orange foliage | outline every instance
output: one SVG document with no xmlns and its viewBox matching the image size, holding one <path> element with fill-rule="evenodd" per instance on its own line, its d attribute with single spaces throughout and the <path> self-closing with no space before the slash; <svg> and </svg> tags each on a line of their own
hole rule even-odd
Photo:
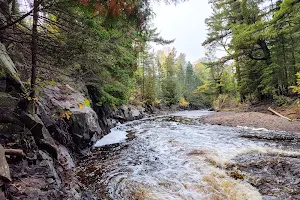
<svg viewBox="0 0 300 200">
<path fill-rule="evenodd" d="M 107 12 L 106 8 L 99 2 L 98 2 L 94 5 L 95 9 L 95 13 L 100 14 L 104 14 L 102 13 Z"/>
<path fill-rule="evenodd" d="M 90 1 L 91 0 L 79 0 L 83 5 L 88 6 L 88 5 Z"/>
<path fill-rule="evenodd" d="M 94 5 L 94 11 L 96 14 L 100 14 L 105 13 L 110 14 L 114 17 L 118 17 L 119 16 L 124 12 L 129 15 L 133 13 L 136 9 L 136 7 L 134 3 L 128 3 L 128 0 L 126 3 L 126 0 L 107 0 L 106 4 L 98 0 Z M 90 2 L 90 0 L 79 0 L 84 6 L 88 6 Z"/>
<path fill-rule="evenodd" d="M 126 5 L 125 9 L 128 14 L 132 14 L 134 12 L 135 8 L 136 8 L 134 4 L 131 5 L 127 6 Z"/>
</svg>

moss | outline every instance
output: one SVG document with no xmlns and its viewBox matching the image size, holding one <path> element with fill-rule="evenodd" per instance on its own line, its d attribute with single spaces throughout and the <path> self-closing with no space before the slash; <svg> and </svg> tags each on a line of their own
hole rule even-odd
<svg viewBox="0 0 300 200">
<path fill-rule="evenodd" d="M 0 80 L 2 78 L 6 78 L 6 74 L 3 68 L 0 68 Z"/>
</svg>

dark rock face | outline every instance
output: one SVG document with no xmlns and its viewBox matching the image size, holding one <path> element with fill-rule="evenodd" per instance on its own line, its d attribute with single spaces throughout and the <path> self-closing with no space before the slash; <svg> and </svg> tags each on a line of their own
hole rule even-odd
<svg viewBox="0 0 300 200">
<path fill-rule="evenodd" d="M 103 130 L 105 134 L 108 134 L 110 129 L 114 127 L 119 123 L 123 123 L 129 121 L 141 119 L 149 114 L 153 114 L 154 107 L 146 108 L 145 108 L 141 106 L 123 105 L 113 109 L 113 108 L 108 107 L 104 106 L 99 107 L 97 106 L 93 107 L 98 116 L 101 129 Z"/>
<path fill-rule="evenodd" d="M 96 140 L 102 136 L 102 132 L 98 122 L 97 114 L 90 108 L 76 110 L 76 107 L 69 108 L 68 111 L 73 110 L 69 120 L 60 114 L 67 111 L 66 107 L 60 107 L 60 103 L 67 105 L 69 101 L 61 100 L 51 99 L 51 95 L 66 96 L 70 97 L 74 105 L 83 102 L 84 95 L 66 86 L 62 86 L 54 89 L 52 93 L 42 92 L 38 102 L 36 102 L 37 110 L 35 114 L 25 112 L 19 107 L 24 100 L 22 92 L 25 90 L 18 76 L 14 64 L 6 52 L 5 48 L 1 43 L 0 70 L 0 178 L 0 199 L 70 199 L 97 199 L 84 189 L 73 175 L 72 171 L 81 155 L 87 155 L 85 149 L 88 149 Z M 20 154 L 6 155 L 6 149 L 14 149 L 21 150 L 25 153 Z M 81 140 L 76 140 L 76 134 L 85 138 Z"/>
<path fill-rule="evenodd" d="M 128 106 L 124 105 L 117 108 L 101 107 L 94 107 L 95 111 L 90 107 L 87 97 L 82 93 L 77 91 L 68 85 L 54 84 L 39 89 L 40 91 L 37 102 L 34 102 L 36 108 L 34 112 L 24 112 L 25 98 L 25 89 L 19 77 L 16 67 L 8 54 L 4 45 L 0 43 L 0 158 L 0 199 L 35 199 L 60 199 L 97 200 L 94 196 L 86 190 L 73 175 L 73 170 L 76 166 L 77 161 L 83 156 L 88 156 L 90 151 L 90 147 L 99 139 L 109 132 L 110 129 L 119 123 L 142 118 L 151 107 L 144 108 L 140 106 Z M 12 149 L 23 150 L 22 154 L 5 155 L 5 149 Z M 22 59 L 14 59 L 16 63 L 23 63 Z M 22 55 L 17 55 L 16 58 L 22 58 Z"/>
<path fill-rule="evenodd" d="M 90 106 L 85 103 L 88 99 L 81 93 L 72 88 L 68 85 L 59 85 L 55 86 L 48 86 L 42 89 L 44 91 L 40 97 L 39 112 L 42 120 L 50 132 L 50 133 L 56 140 L 72 149 L 78 153 L 83 153 L 100 138 L 103 137 L 104 134 L 100 126 L 99 127 L 98 117 L 94 110 Z M 50 117 L 51 116 L 56 116 L 56 118 Z"/>
<path fill-rule="evenodd" d="M 73 174 L 72 170 L 76 165 L 76 161 L 83 156 L 88 156 L 90 147 L 100 138 L 110 131 L 108 130 L 119 123 L 131 120 L 139 119 L 145 116 L 145 111 L 142 107 L 126 106 L 124 105 L 114 109 L 108 108 L 97 108 L 100 113 L 99 117 L 93 109 L 84 105 L 84 95 L 69 88 L 69 86 L 50 86 L 40 96 L 37 105 L 37 110 L 36 114 L 32 114 L 21 111 L 18 107 L 21 98 L 4 92 L 0 93 L 0 98 L 4 100 L 0 102 L 1 112 L 5 113 L 4 117 L 0 117 L 0 143 L 5 148 L 22 149 L 26 157 L 18 156 L 19 155 L 7 157 L 1 154 L 1 147 L 0 150 L 0 180 L 5 182 L 5 189 L 0 195 L 6 194 L 6 198 L 11 199 L 83 199 L 87 200 L 92 199 L 98 199 L 90 193 L 86 191 Z M 70 112 L 70 117 L 62 116 L 66 112 Z M 1 172 L 2 167 L 9 170 Z M 10 169 L 11 179 L 8 172 Z M 47 91 L 51 87 L 51 92 Z M 5 164 L 6 159 L 8 164 Z"/>
</svg>

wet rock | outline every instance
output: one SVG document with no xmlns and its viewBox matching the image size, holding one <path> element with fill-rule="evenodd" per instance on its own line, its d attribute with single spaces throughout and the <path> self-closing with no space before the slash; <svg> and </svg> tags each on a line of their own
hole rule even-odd
<svg viewBox="0 0 300 200">
<path fill-rule="evenodd" d="M 48 128 L 56 124 L 56 121 L 50 117 L 52 116 L 50 115 L 49 114 L 51 113 L 48 107 L 44 105 L 41 102 L 37 102 L 37 113 L 40 118 L 45 126 Z"/>
<path fill-rule="evenodd" d="M 300 195 L 300 161 L 297 155 L 271 154 L 260 154 L 250 153 L 237 156 L 234 160 L 236 162 L 228 166 L 226 170 L 237 170 L 244 174 L 245 179 L 258 189 L 261 194 L 263 195 L 263 199 L 272 199 L 276 200 L 287 199 L 299 199 Z"/>
<path fill-rule="evenodd" d="M 48 178 L 47 181 L 48 185 L 49 184 L 55 183 L 55 180 L 52 178 Z"/>
<path fill-rule="evenodd" d="M 89 192 L 85 191 L 84 191 L 81 196 L 80 200 L 99 200 L 99 199 Z"/>
<path fill-rule="evenodd" d="M 5 156 L 5 151 L 2 145 L 0 145 L 0 179 L 2 179 L 4 181 L 11 181 L 10 170 L 7 162 Z"/>
<path fill-rule="evenodd" d="M 138 107 L 132 106 L 130 106 L 131 110 L 130 108 L 131 112 L 131 115 L 134 120 L 140 119 L 144 117 L 145 108 L 144 108 L 141 106 L 136 106 Z"/>
<path fill-rule="evenodd" d="M 119 108 L 122 113 L 123 116 L 126 121 L 134 120 L 133 119 L 131 111 L 131 108 L 125 105 L 121 105 L 123 106 L 119 106 L 121 107 Z"/>
<path fill-rule="evenodd" d="M 88 106 L 84 105 L 86 99 L 84 94 L 76 91 L 67 85 L 63 86 L 49 86 L 47 92 L 41 91 L 38 103 L 37 114 L 21 113 L 20 94 L 24 89 L 16 70 L 16 66 L 8 56 L 4 45 L 0 44 L 0 153 L 0 199 L 8 198 L 13 200 L 18 199 L 31 200 L 46 199 L 50 200 L 59 199 L 94 199 L 91 194 L 84 191 L 78 183 L 72 172 L 78 154 L 77 149 L 86 149 L 103 134 L 98 122 L 98 118 L 95 112 Z M 5 157 L 2 145 L 6 148 L 22 149 L 26 153 L 26 157 L 14 156 Z M 1 179 L 7 181 L 12 181 L 6 186 L 5 197 L 1 190 L 2 185 Z M 63 111 L 72 111 L 70 119 L 62 117 Z M 75 126 L 77 128 L 77 132 L 73 134 L 72 131 Z M 75 142 L 76 134 L 80 139 Z M 23 62 L 20 57 L 20 62 Z"/>
<path fill-rule="evenodd" d="M 6 24 L 6 18 L 2 13 L 1 11 L 0 14 L 0 21 L 2 24 Z"/>
</svg>

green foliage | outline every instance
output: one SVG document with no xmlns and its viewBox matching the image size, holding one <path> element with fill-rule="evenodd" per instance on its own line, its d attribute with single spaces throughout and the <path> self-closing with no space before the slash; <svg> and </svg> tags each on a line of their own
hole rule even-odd
<svg viewBox="0 0 300 200">
<path fill-rule="evenodd" d="M 0 78 L 5 78 L 6 76 L 5 72 L 3 68 L 0 68 Z"/>
<path fill-rule="evenodd" d="M 228 94 L 221 94 L 223 95 L 219 95 L 218 97 L 214 99 L 213 103 L 212 107 L 213 105 L 214 110 L 218 110 L 227 109 L 233 110 L 238 109 L 241 105 L 238 98 L 235 97 Z"/>
<path fill-rule="evenodd" d="M 168 104 L 177 104 L 179 100 L 179 99 L 176 88 L 177 88 L 177 81 L 172 78 L 168 77 L 163 81 L 162 86 L 163 96 L 166 102 L 167 100 Z"/>
<path fill-rule="evenodd" d="M 84 101 L 84 105 L 87 107 L 91 107 L 91 105 L 90 100 L 85 98 Z"/>
<path fill-rule="evenodd" d="M 105 105 L 105 104 L 113 106 L 117 105 L 121 105 L 126 103 L 126 92 L 127 92 L 121 84 L 114 85 L 110 84 L 105 84 L 103 88 L 102 94 L 99 100 L 98 101 L 97 105 Z"/>
<path fill-rule="evenodd" d="M 289 97 L 282 95 L 275 95 L 273 96 L 275 104 L 278 106 L 282 106 L 291 104 L 293 101 L 294 100 Z"/>
<path fill-rule="evenodd" d="M 224 60 L 234 60 L 236 68 L 236 87 L 240 95 L 241 99 L 245 100 L 246 95 L 251 98 L 260 100 L 267 99 L 274 99 L 282 95 L 290 95 L 289 86 L 295 85 L 296 80 L 294 75 L 299 71 L 300 56 L 299 52 L 300 30 L 297 25 L 300 18 L 299 12 L 300 10 L 300 5 L 299 1 L 289 0 L 268 2 L 268 1 L 253 0 L 233 1 L 222 0 L 210 2 L 213 8 L 213 15 L 205 21 L 209 28 L 207 40 L 202 44 L 213 50 L 219 46 L 223 47 L 228 54 Z M 230 83 L 225 80 L 221 80 L 220 83 L 215 84 L 217 90 L 224 90 L 226 93 L 232 89 L 225 89 Z M 217 71 L 214 67 L 223 63 L 215 60 L 214 60 L 213 72 Z M 218 73 L 215 74 L 216 81 L 225 77 L 217 77 Z"/>
</svg>

